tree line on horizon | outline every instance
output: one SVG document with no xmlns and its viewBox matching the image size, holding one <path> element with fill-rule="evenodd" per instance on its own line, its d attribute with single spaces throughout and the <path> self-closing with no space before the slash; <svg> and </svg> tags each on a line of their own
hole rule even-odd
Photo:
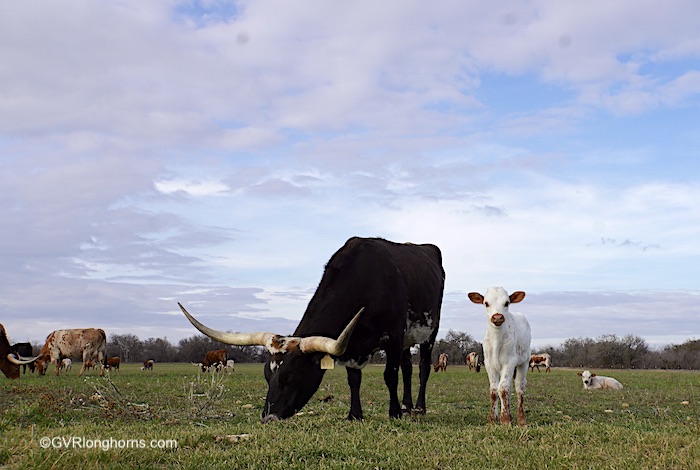
<svg viewBox="0 0 700 470">
<path fill-rule="evenodd" d="M 597 338 L 570 338 L 558 346 L 549 346 L 532 352 L 537 353 L 547 352 L 552 356 L 552 367 L 644 369 L 679 369 L 700 370 L 700 340 L 693 339 L 677 345 L 668 345 L 660 349 L 651 349 L 643 338 L 635 335 L 620 337 L 613 335 L 603 335 Z M 132 334 L 114 334 L 107 337 L 107 357 L 119 356 L 122 362 L 139 363 L 149 359 L 157 362 L 188 362 L 196 364 L 201 362 L 207 351 L 225 349 L 229 351 L 229 357 L 238 363 L 260 363 L 268 361 L 269 355 L 264 348 L 256 346 L 232 346 L 215 341 L 204 335 L 198 334 L 181 340 L 175 345 L 166 338 L 150 338 L 143 340 Z M 473 351 L 478 353 L 483 364 L 483 345 L 465 332 L 449 330 L 444 339 L 437 340 L 433 349 L 433 364 L 441 353 L 448 353 L 450 365 L 464 365 L 467 354 Z M 377 364 L 385 363 L 385 356 L 382 350 L 374 354 L 370 362 Z M 413 361 L 418 361 L 417 348 L 413 348 Z M 34 343 L 35 355 L 43 345 Z"/>
</svg>

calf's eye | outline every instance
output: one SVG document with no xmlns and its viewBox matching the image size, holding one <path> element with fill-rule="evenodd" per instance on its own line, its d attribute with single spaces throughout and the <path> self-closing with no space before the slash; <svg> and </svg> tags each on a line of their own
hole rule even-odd
<svg viewBox="0 0 700 470">
<path fill-rule="evenodd" d="M 485 307 L 489 308 L 487 307 L 489 307 L 489 303 L 488 302 L 484 302 Z"/>
<path fill-rule="evenodd" d="M 505 307 L 508 307 L 510 303 L 511 302 L 507 301 L 505 303 Z"/>
</svg>

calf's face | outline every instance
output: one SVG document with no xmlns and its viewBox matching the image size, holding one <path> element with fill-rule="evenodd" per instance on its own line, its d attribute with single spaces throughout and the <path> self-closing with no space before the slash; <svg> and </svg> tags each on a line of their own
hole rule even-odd
<svg viewBox="0 0 700 470">
<path fill-rule="evenodd" d="M 517 291 L 509 296 L 503 287 L 489 287 L 483 297 L 481 294 L 474 292 L 468 294 L 469 299 L 474 303 L 484 305 L 486 310 L 486 317 L 490 324 L 499 327 L 505 322 L 505 316 L 511 303 L 517 303 L 523 300 L 525 296 L 525 292 Z"/>
<path fill-rule="evenodd" d="M 591 372 L 587 370 L 582 373 L 578 373 L 578 375 L 582 377 L 582 379 L 584 386 L 590 386 L 592 383 L 592 378 L 596 376 L 596 374 L 591 374 Z"/>
</svg>

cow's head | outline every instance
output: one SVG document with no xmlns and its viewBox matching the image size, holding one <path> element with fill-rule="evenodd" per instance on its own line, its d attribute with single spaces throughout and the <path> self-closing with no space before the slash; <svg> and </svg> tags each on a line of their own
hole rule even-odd
<svg viewBox="0 0 700 470">
<path fill-rule="evenodd" d="M 36 358 L 28 359 L 19 357 L 19 355 L 13 352 L 6 334 L 4 326 L 0 323 L 0 369 L 7 378 L 16 379 L 20 377 L 20 365 L 29 364 L 36 360 Z"/>
<path fill-rule="evenodd" d="M 260 345 L 266 348 L 272 356 L 264 368 L 265 377 L 268 383 L 268 392 L 261 418 L 263 423 L 291 417 L 309 401 L 320 385 L 324 373 L 319 364 L 324 355 L 339 356 L 345 352 L 351 335 L 364 308 L 359 311 L 336 339 L 318 336 L 308 337 L 283 336 L 271 333 L 230 333 L 213 330 L 202 324 L 190 315 L 182 305 L 178 304 L 191 323 L 200 331 L 214 340 L 227 344 L 242 346 Z"/>
<path fill-rule="evenodd" d="M 587 370 L 586 371 L 577 373 L 579 374 L 577 375 L 583 378 L 582 379 L 584 386 L 588 386 L 592 384 L 592 380 L 591 379 L 597 375 Z"/>
<path fill-rule="evenodd" d="M 507 313 L 510 304 L 522 301 L 525 297 L 525 292 L 519 291 L 515 292 L 509 296 L 503 287 L 490 287 L 483 296 L 475 291 L 468 294 L 469 299 L 474 303 L 484 305 L 486 309 L 486 316 L 489 323 L 495 327 L 499 327 L 506 321 L 505 313 Z"/>
<path fill-rule="evenodd" d="M 35 366 L 37 371 L 39 375 L 45 375 L 51 360 L 50 354 L 41 351 L 39 355 L 36 360 Z"/>
</svg>

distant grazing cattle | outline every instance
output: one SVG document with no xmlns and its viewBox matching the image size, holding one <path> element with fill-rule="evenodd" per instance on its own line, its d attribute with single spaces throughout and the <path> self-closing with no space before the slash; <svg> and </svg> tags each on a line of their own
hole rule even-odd
<svg viewBox="0 0 700 470">
<path fill-rule="evenodd" d="M 435 365 L 434 367 L 434 371 L 437 372 L 441 370 L 446 373 L 446 369 L 448 360 L 448 355 L 445 353 L 441 353 L 438 358 L 438 360 Z"/>
<path fill-rule="evenodd" d="M 78 374 L 80 377 L 86 369 L 88 361 L 94 361 L 100 368 L 100 376 L 104 375 L 104 369 L 103 365 L 106 345 L 106 333 L 101 329 L 88 328 L 84 329 L 77 329 L 57 330 L 49 334 L 44 345 L 41 349 L 36 363 L 38 371 L 41 375 L 45 374 L 48 362 L 55 362 L 55 375 L 59 375 L 61 359 L 67 357 L 77 359 L 82 359 L 82 366 Z"/>
<path fill-rule="evenodd" d="M 480 372 L 479 355 L 479 354 L 475 352 L 471 352 L 467 355 L 466 359 L 466 363 L 468 366 L 470 371 L 471 369 L 475 370 L 476 372 Z"/>
<path fill-rule="evenodd" d="M 551 358 L 550 354 L 546 353 L 542 353 L 540 354 L 533 354 L 530 359 L 529 366 L 531 371 L 534 371 L 535 366 L 537 369 L 540 373 L 540 365 L 545 366 L 545 372 L 551 372 Z"/>
<path fill-rule="evenodd" d="M 239 346 L 264 345 L 271 355 L 264 370 L 268 391 L 262 414 L 262 422 L 289 418 L 301 410 L 319 388 L 326 369 L 336 363 L 346 366 L 348 384 L 350 388 L 350 411 L 347 419 L 358 420 L 363 418 L 360 396 L 361 370 L 369 361 L 375 351 L 382 350 L 387 354 L 384 379 L 389 395 L 389 416 L 395 419 L 412 412 L 425 413 L 425 393 L 431 367 L 432 350 L 438 329 L 445 278 L 440 249 L 430 244 L 395 243 L 381 239 L 352 237 L 333 255 L 326 265 L 322 278 L 293 336 L 282 336 L 271 333 L 234 334 L 213 330 L 199 323 L 180 305 L 184 313 L 195 327 L 214 340 Z M 420 344 L 420 385 L 415 410 L 411 391 L 411 346 Z M 403 377 L 403 401 L 399 402 L 397 391 L 399 368 Z"/>
<path fill-rule="evenodd" d="M 490 422 L 497 422 L 497 402 L 500 396 L 501 407 L 500 420 L 501 424 L 510 424 L 512 420 L 510 408 L 511 382 L 515 380 L 515 387 L 518 398 L 517 422 L 521 425 L 526 425 L 524 405 L 524 396 L 530 356 L 531 329 L 525 315 L 509 312 L 509 305 L 523 300 L 525 293 L 521 291 L 515 292 L 509 296 L 503 287 L 492 287 L 487 289 L 485 296 L 475 292 L 467 294 L 472 302 L 484 305 L 486 309 L 487 329 L 483 344 L 484 352 L 484 363 L 489 377 L 491 402 L 489 418 Z"/>
<path fill-rule="evenodd" d="M 105 366 L 108 370 L 113 369 L 119 370 L 120 366 L 120 358 L 116 356 L 112 357 L 110 357 L 105 359 Z"/>
<path fill-rule="evenodd" d="M 16 343 L 11 346 L 12 351 L 16 352 L 19 357 L 24 357 L 29 358 L 33 356 L 33 349 L 32 345 L 28 342 L 24 342 L 20 343 Z M 29 366 L 30 372 L 34 373 L 35 367 L 35 362 L 30 362 L 30 363 L 22 365 L 22 373 L 26 373 L 27 366 Z"/>
<path fill-rule="evenodd" d="M 7 378 L 12 379 L 16 379 L 20 377 L 20 365 L 30 364 L 34 362 L 37 358 L 25 358 L 13 351 L 6 334 L 4 326 L 0 323 L 0 369 Z"/>
<path fill-rule="evenodd" d="M 152 360 L 147 360 L 143 362 L 143 367 L 142 365 L 141 370 L 153 370 L 154 361 Z"/>
<path fill-rule="evenodd" d="M 67 372 L 71 371 L 72 367 L 72 360 L 69 358 L 63 358 L 61 362 L 60 368 L 64 370 Z"/>
<path fill-rule="evenodd" d="M 619 390 L 623 389 L 623 385 L 618 381 L 611 377 L 599 376 L 587 370 L 582 373 L 580 371 L 577 375 L 582 377 L 583 385 L 584 389 L 589 390 Z"/>
<path fill-rule="evenodd" d="M 91 360 L 89 360 L 83 362 L 83 366 L 85 370 L 89 370 L 94 368 L 95 366 L 95 361 Z"/>
<path fill-rule="evenodd" d="M 224 349 L 214 350 L 206 352 L 201 364 L 201 368 L 203 372 L 206 372 L 209 368 L 213 367 L 218 370 L 225 365 L 228 358 L 228 351 Z"/>
<path fill-rule="evenodd" d="M 233 372 L 234 370 L 234 365 L 235 363 L 233 359 L 228 359 L 225 366 L 225 370 Z"/>
</svg>

